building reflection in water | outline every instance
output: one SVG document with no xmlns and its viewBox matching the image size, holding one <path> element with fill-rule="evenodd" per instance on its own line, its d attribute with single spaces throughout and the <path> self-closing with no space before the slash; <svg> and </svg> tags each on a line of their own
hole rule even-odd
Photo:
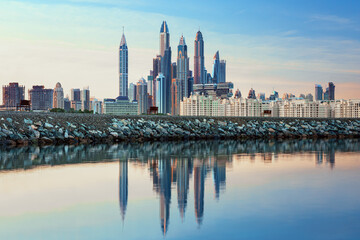
<svg viewBox="0 0 360 240">
<path fill-rule="evenodd" d="M 124 161 L 120 160 L 119 163 L 119 198 L 120 212 L 122 219 L 123 223 L 124 222 L 126 211 L 128 199 L 128 161 L 126 160 Z"/>
<path fill-rule="evenodd" d="M 226 185 L 226 169 L 232 166 L 233 157 L 240 160 L 255 161 L 260 155 L 265 163 L 270 163 L 277 159 L 280 154 L 287 154 L 295 152 L 310 152 L 314 154 L 316 164 L 327 164 L 331 168 L 335 168 L 335 152 L 360 152 L 360 139 L 332 140 L 291 140 L 278 142 L 274 141 L 205 141 L 173 143 L 154 142 L 140 144 L 132 143 L 124 143 L 116 145 L 100 145 L 56 146 L 36 147 L 32 146 L 19 148 L 0 149 L 0 172 L 15 169 L 29 169 L 44 165 L 54 165 L 71 164 L 87 162 L 116 161 L 120 159 L 119 166 L 119 204 L 121 217 L 124 222 L 128 200 L 128 164 L 132 163 L 135 166 L 148 167 L 153 184 L 153 189 L 159 197 L 159 208 L 161 229 L 165 235 L 169 227 L 171 196 L 172 184 L 177 190 L 177 205 L 181 218 L 184 219 L 188 203 L 190 180 L 193 175 L 194 187 L 194 210 L 197 224 L 201 225 L 204 217 L 204 205 L 205 183 L 208 173 L 212 171 L 215 197 L 218 200 Z"/>
</svg>

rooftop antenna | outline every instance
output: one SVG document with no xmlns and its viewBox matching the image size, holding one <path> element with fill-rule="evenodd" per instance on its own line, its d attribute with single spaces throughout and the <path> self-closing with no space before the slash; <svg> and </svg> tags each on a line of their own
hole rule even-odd
<svg viewBox="0 0 360 240">
<path fill-rule="evenodd" d="M 122 26 L 123 32 L 124 35 L 124 26 Z"/>
</svg>

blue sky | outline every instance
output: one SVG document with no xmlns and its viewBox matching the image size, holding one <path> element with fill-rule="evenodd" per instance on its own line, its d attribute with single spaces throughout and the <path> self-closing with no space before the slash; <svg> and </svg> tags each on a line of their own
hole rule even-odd
<svg viewBox="0 0 360 240">
<path fill-rule="evenodd" d="M 211 71 L 213 54 L 219 49 L 221 58 L 227 60 L 227 80 L 234 82 L 235 88 L 239 88 L 245 96 L 252 86 L 258 93 L 264 91 L 267 95 L 274 89 L 279 91 L 281 96 L 284 92 L 296 94 L 314 92 L 314 83 L 325 85 L 329 81 L 335 81 L 337 98 L 360 98 L 360 1 L 261 1 L 188 1 L 174 2 L 157 0 L 153 1 L 74 0 L 34 1 L 11 1 L 1 0 L 0 5 L 0 77 L 2 85 L 14 81 L 22 83 L 28 88 L 35 84 L 42 84 L 52 89 L 57 82 L 61 82 L 67 94 L 73 88 L 90 87 L 91 95 L 100 98 L 117 96 L 118 85 L 117 66 L 118 62 L 117 53 L 123 25 L 129 48 L 129 82 L 135 82 L 141 77 L 146 77 L 152 66 L 152 58 L 158 53 L 160 24 L 163 20 L 167 20 L 171 36 L 172 58 L 176 62 L 176 48 L 182 33 L 184 34 L 189 51 L 191 69 L 193 69 L 193 51 L 195 35 L 199 27 L 203 33 L 205 44 L 205 64 L 207 69 Z"/>
</svg>

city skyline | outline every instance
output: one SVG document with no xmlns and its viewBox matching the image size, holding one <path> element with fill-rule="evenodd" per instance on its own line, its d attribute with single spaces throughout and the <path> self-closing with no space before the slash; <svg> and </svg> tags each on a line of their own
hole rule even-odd
<svg viewBox="0 0 360 240">
<path fill-rule="evenodd" d="M 135 83 L 142 77 L 146 78 L 152 66 L 152 60 L 159 52 L 158 25 L 165 19 L 171 30 L 170 46 L 174 49 L 181 34 L 187 39 L 190 59 L 189 66 L 194 71 L 194 39 L 200 27 L 206 47 L 204 59 L 206 69 L 212 71 L 212 55 L 218 50 L 223 59 L 227 59 L 227 82 L 234 82 L 234 89 L 238 88 L 244 93 L 252 88 L 267 95 L 274 89 L 281 93 L 286 92 L 298 95 L 302 93 L 314 93 L 314 84 L 324 85 L 328 82 L 336 82 L 337 99 L 359 98 L 360 83 L 359 24 L 359 18 L 356 13 L 360 3 L 347 1 L 340 7 L 330 1 L 324 8 L 320 2 L 310 7 L 308 1 L 296 11 L 292 4 L 272 4 L 261 1 L 251 4 L 247 3 L 235 13 L 231 13 L 225 18 L 220 14 L 218 19 L 212 19 L 203 13 L 214 8 L 208 4 L 202 9 L 198 8 L 199 15 L 192 15 L 194 11 L 174 16 L 171 7 L 163 7 L 156 11 L 145 3 L 129 3 L 124 6 L 112 1 L 106 3 L 81 1 L 77 2 L 60 0 L 50 4 L 39 1 L 20 2 L 0 2 L 1 16 L 8 24 L 1 26 L 0 53 L 4 66 L 0 71 L 0 75 L 3 85 L 14 81 L 29 88 L 33 85 L 43 85 L 47 88 L 52 88 L 59 81 L 62 85 L 65 92 L 69 92 L 75 82 L 80 86 L 89 86 L 92 90 L 92 95 L 98 98 L 116 97 L 118 54 L 116 50 L 122 33 L 122 26 L 125 26 L 129 50 L 129 83 Z M 226 1 L 218 8 L 229 10 L 233 3 Z M 278 9 L 279 16 L 272 16 L 274 9 Z M 72 22 L 72 17 L 75 12 L 80 16 Z M 255 20 L 261 12 L 266 16 Z M 52 28 L 52 23 L 60 24 L 57 28 Z M 245 26 L 244 18 L 248 20 L 249 26 Z M 56 16 L 65 22 L 59 23 Z M 197 7 L 202 3 L 191 3 Z M 177 57 L 173 54 L 172 63 Z M 98 21 L 90 20 L 95 16 Z M 290 20 L 283 24 L 284 19 Z M 300 9 L 305 14 L 299 14 Z M 256 6 L 261 3 L 261 7 Z"/>
</svg>

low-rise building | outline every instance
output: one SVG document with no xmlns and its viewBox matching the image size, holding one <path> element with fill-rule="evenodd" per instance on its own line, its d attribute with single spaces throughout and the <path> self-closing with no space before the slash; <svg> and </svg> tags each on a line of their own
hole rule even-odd
<svg viewBox="0 0 360 240">
<path fill-rule="evenodd" d="M 222 99 L 210 96 L 199 95 L 197 94 L 185 99 L 180 103 L 180 115 L 187 116 L 232 116 L 255 117 L 281 117 L 304 118 L 360 118 L 360 100 L 315 101 L 311 101 L 307 99 L 290 99 L 286 100 L 264 101 L 260 99 L 254 99 L 250 98 L 246 99 L 242 98 L 236 98 Z"/>
<path fill-rule="evenodd" d="M 134 101 L 130 102 L 128 97 L 124 96 L 120 96 L 115 99 L 104 99 L 104 106 L 103 110 L 104 114 L 121 115 L 137 115 L 138 113 L 138 105 L 137 101 Z"/>
</svg>

